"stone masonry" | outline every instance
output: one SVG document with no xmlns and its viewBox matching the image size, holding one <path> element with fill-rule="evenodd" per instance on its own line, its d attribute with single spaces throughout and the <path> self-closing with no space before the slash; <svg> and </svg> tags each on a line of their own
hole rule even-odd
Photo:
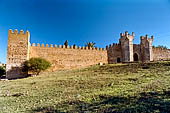
<svg viewBox="0 0 170 113">
<path fill-rule="evenodd" d="M 66 47 L 63 45 L 51 45 L 37 44 L 33 43 L 31 46 L 29 39 L 30 41 L 30 34 L 27 30 L 24 34 L 24 32 L 22 29 L 19 34 L 17 30 L 13 31 L 9 29 L 8 36 L 7 61 L 7 78 L 10 79 L 20 78 L 24 77 L 28 74 L 27 73 L 23 73 L 21 67 L 22 63 L 31 58 L 38 57 L 44 58 L 48 60 L 52 63 L 52 66 L 50 70 L 53 71 L 64 69 L 71 69 L 90 66 L 90 65 L 94 65 L 100 63 L 118 63 L 139 62 L 147 62 L 161 60 L 166 60 L 170 59 L 170 51 L 168 50 L 164 50 L 152 49 L 152 44 L 154 37 L 149 38 L 147 34 L 144 38 L 144 36 L 141 36 L 141 43 L 139 44 L 133 44 L 134 36 L 135 38 L 135 33 L 133 32 L 131 36 L 128 32 L 122 33 L 120 35 L 120 39 L 118 44 L 113 43 L 113 45 L 106 46 L 106 50 L 105 48 L 93 48 L 83 47 L 79 46 L 79 47 L 75 46 L 75 47 L 71 46 Z M 161 53 L 161 52 L 165 54 L 161 54 Z"/>
</svg>

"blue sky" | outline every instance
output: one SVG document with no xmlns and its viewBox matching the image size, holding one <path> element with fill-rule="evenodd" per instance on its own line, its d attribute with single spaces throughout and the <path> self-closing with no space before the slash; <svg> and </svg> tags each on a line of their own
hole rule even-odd
<svg viewBox="0 0 170 113">
<path fill-rule="evenodd" d="M 130 33 L 134 31 L 136 35 L 135 38 L 134 43 L 140 43 L 140 36 L 143 35 L 148 34 L 149 36 L 154 35 L 155 39 L 153 45 L 164 45 L 170 48 L 170 0 L 0 0 L 0 61 L 6 63 L 7 46 L 8 30 L 11 29 L 16 29 L 20 30 L 23 29 L 24 31 L 29 30 L 31 34 L 31 43 L 39 43 L 58 44 L 63 44 L 65 40 L 68 40 L 70 46 L 71 45 L 75 44 L 82 47 L 87 42 L 92 41 L 96 42 L 96 46 L 100 47 L 104 47 L 109 44 L 118 42 L 119 36 L 121 32 L 129 31 Z"/>
</svg>

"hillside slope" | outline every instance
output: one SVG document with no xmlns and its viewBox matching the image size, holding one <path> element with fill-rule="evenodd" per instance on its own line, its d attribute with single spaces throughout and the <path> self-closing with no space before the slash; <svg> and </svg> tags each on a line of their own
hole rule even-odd
<svg viewBox="0 0 170 113">
<path fill-rule="evenodd" d="M 99 66 L 93 66 L 85 69 L 81 69 L 65 71 L 61 71 L 49 73 L 44 73 L 39 76 L 22 79 L 6 81 L 0 81 L 0 112 L 3 113 L 40 112 L 40 113 L 51 112 L 68 112 L 79 113 L 84 112 L 88 113 L 93 112 L 154 112 L 170 112 L 170 62 L 158 62 L 160 63 L 138 64 L 118 64 Z"/>
</svg>

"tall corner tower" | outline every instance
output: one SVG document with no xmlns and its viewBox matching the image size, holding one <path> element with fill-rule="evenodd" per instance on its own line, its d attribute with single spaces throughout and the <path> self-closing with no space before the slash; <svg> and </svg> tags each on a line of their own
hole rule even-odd
<svg viewBox="0 0 170 113">
<path fill-rule="evenodd" d="M 133 62 L 134 61 L 133 56 L 133 42 L 135 35 L 135 34 L 133 31 L 131 36 L 126 30 L 125 34 L 121 33 L 120 36 L 121 37 L 119 41 L 121 45 L 122 58 L 122 62 Z"/>
<path fill-rule="evenodd" d="M 148 62 L 153 61 L 153 56 L 152 47 L 152 43 L 154 39 L 154 36 L 151 36 L 151 38 L 148 37 L 148 35 L 144 36 L 146 37 L 142 36 L 140 37 L 141 41 L 141 45 L 140 43 L 141 47 L 142 61 L 144 62 Z"/>
<path fill-rule="evenodd" d="M 17 29 L 16 31 L 15 29 L 14 33 L 11 29 L 8 32 L 8 38 L 7 55 L 7 65 L 6 67 L 7 73 L 6 75 L 7 79 L 21 78 L 26 76 L 26 73 L 23 73 L 21 67 L 22 63 L 27 60 L 29 59 L 29 55 L 30 41 L 29 43 L 30 38 L 30 34 L 27 30 L 24 34 L 24 31 L 22 30 L 21 29 L 19 34 Z"/>
</svg>

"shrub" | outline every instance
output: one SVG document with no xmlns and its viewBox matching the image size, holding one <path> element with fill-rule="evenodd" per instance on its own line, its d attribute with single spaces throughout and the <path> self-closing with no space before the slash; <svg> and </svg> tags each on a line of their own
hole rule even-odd
<svg viewBox="0 0 170 113">
<path fill-rule="evenodd" d="M 45 70 L 51 67 L 51 63 L 45 59 L 41 58 L 32 58 L 30 59 L 24 63 L 23 67 L 23 71 L 26 71 L 31 72 L 36 75 L 39 75 L 40 72 Z"/>
<path fill-rule="evenodd" d="M 6 71 L 4 67 L 0 66 L 0 77 L 4 75 L 5 75 Z"/>
</svg>

